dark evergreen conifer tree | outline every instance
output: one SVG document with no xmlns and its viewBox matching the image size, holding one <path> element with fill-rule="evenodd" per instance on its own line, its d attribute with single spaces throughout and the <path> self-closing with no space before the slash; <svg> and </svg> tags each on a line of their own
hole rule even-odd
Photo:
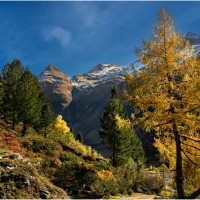
<svg viewBox="0 0 200 200">
<path fill-rule="evenodd" d="M 103 118 L 100 119 L 101 126 L 101 130 L 99 132 L 102 143 L 112 148 L 112 158 L 113 166 L 117 166 L 117 160 L 116 162 L 117 154 L 119 153 L 117 149 L 119 146 L 117 147 L 117 146 L 119 142 L 119 132 L 118 128 L 116 124 L 116 115 L 123 119 L 127 119 L 127 114 L 123 104 L 123 102 L 120 97 L 119 92 L 117 87 L 114 87 L 111 91 L 111 98 L 104 110 L 104 113 Z"/>
<path fill-rule="evenodd" d="M 54 115 L 50 102 L 46 100 L 43 102 L 42 102 L 43 104 L 41 112 L 41 116 L 40 125 L 42 128 L 43 126 L 45 130 L 44 134 L 44 137 L 47 138 L 48 134 L 48 128 L 49 124 L 53 122 L 54 118 Z"/>
<path fill-rule="evenodd" d="M 17 89 L 19 95 L 17 97 L 17 102 L 21 103 L 17 104 L 17 108 L 19 116 L 20 121 L 24 123 L 23 124 L 22 136 L 24 136 L 26 132 L 27 125 L 31 125 L 33 126 L 39 123 L 41 115 L 41 109 L 42 109 L 40 96 L 42 91 L 41 86 L 38 81 L 36 77 L 32 74 L 28 68 L 26 68 L 21 79 L 20 78 L 19 84 Z"/>
<path fill-rule="evenodd" d="M 138 167 L 141 167 L 145 160 L 144 152 L 141 141 L 139 139 L 135 133 L 135 132 L 132 125 L 128 119 L 124 119 L 120 118 L 117 114 L 116 119 L 117 132 L 116 137 L 117 137 L 116 142 L 116 150 L 117 154 L 116 155 L 116 159 L 117 165 L 121 165 L 126 164 L 129 158 L 132 157 L 135 162 L 137 163 Z"/>
<path fill-rule="evenodd" d="M 132 152 L 132 156 L 133 160 L 137 163 L 138 167 L 142 167 L 140 166 L 143 165 L 146 160 L 145 155 L 145 154 L 142 143 L 141 141 L 135 133 L 133 129 L 132 128 L 133 133 L 131 134 L 132 136 L 131 142 L 132 150 L 133 150 Z"/>
<path fill-rule="evenodd" d="M 16 128 L 15 127 L 15 125 L 18 119 L 18 114 L 16 105 L 18 104 L 17 100 L 16 99 L 20 94 L 17 90 L 19 82 L 20 78 L 21 79 L 24 69 L 20 61 L 18 60 L 14 60 L 10 65 L 9 63 L 3 68 L 2 73 L 3 86 L 2 103 L 2 109 L 3 115 L 6 120 L 10 120 L 12 124 L 12 129 Z"/>
</svg>

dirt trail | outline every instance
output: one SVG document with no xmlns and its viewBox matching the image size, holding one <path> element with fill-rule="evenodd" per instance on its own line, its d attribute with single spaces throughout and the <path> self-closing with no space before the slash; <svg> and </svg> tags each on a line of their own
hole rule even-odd
<svg viewBox="0 0 200 200">
<path fill-rule="evenodd" d="M 156 195 L 149 195 L 141 193 L 135 193 L 130 196 L 126 197 L 121 197 L 120 200 L 125 200 L 128 199 L 126 200 L 137 199 L 155 199 Z"/>
</svg>

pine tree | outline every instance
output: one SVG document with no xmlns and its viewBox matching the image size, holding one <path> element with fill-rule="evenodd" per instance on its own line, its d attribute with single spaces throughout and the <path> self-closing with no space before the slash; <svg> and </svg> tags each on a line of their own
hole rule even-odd
<svg viewBox="0 0 200 200">
<path fill-rule="evenodd" d="M 200 64 L 196 56 L 192 55 L 193 51 L 189 43 L 185 41 L 185 37 L 178 34 L 175 29 L 173 21 L 163 8 L 158 15 L 158 25 L 154 27 L 151 41 L 143 40 L 144 49 L 136 49 L 141 63 L 145 65 L 145 70 L 135 70 L 134 74 L 126 76 L 127 87 L 124 93 L 127 100 L 133 107 L 135 111 L 135 114 L 143 112 L 141 118 L 134 118 L 134 124 L 143 124 L 148 131 L 152 129 L 156 130 L 157 137 L 156 144 L 164 158 L 168 158 L 172 168 L 175 167 L 176 175 L 176 185 L 179 200 L 185 198 L 183 181 L 184 177 L 183 171 L 187 163 L 195 166 L 194 170 L 199 171 L 200 158 L 196 156 L 196 162 L 194 159 L 194 150 L 198 151 L 199 138 L 200 120 L 199 112 L 200 104 Z M 197 186 L 196 190 L 190 197 L 198 196 L 200 193 L 200 188 Z"/>
<path fill-rule="evenodd" d="M 116 157 L 117 165 L 121 165 L 126 164 L 129 158 L 132 157 L 133 159 L 138 165 L 140 168 L 144 161 L 145 161 L 144 152 L 141 142 L 138 138 L 133 129 L 132 125 L 128 119 L 124 119 L 120 118 L 118 115 L 114 118 L 116 118 L 117 132 L 119 133 L 115 136 L 117 137 L 116 142 L 116 153 L 117 151 Z"/>
<path fill-rule="evenodd" d="M 20 80 L 18 85 L 17 92 L 19 94 L 16 99 L 17 99 L 17 102 L 21 102 L 16 105 L 18 111 L 19 119 L 23 124 L 22 136 L 24 136 L 26 132 L 27 126 L 28 125 L 33 126 L 39 123 L 41 114 L 41 103 L 40 99 L 41 91 L 41 86 L 38 81 L 36 77 L 32 74 L 28 68 L 26 68 Z"/>
<path fill-rule="evenodd" d="M 17 122 L 18 118 L 18 116 L 16 104 L 18 103 L 16 99 L 20 94 L 17 91 L 17 89 L 19 81 L 20 80 L 24 70 L 22 65 L 20 61 L 18 60 L 14 60 L 10 65 L 9 63 L 3 68 L 2 72 L 3 88 L 2 103 L 2 107 L 3 115 L 5 119 L 11 120 L 12 124 L 12 129 L 14 130 L 16 122 Z"/>
<path fill-rule="evenodd" d="M 42 100 L 43 105 L 41 111 L 40 123 L 40 127 L 44 127 L 45 131 L 44 133 L 44 137 L 47 137 L 48 135 L 48 126 L 52 123 L 54 119 L 54 115 L 51 105 L 49 101 L 45 100 L 44 103 Z"/>
<path fill-rule="evenodd" d="M 112 148 L 112 158 L 113 166 L 117 166 L 117 154 L 120 152 L 117 152 L 117 145 L 118 141 L 119 130 L 116 123 L 116 118 L 115 118 L 118 114 L 118 116 L 123 119 L 127 119 L 127 116 L 126 111 L 124 107 L 123 102 L 120 97 L 119 92 L 117 87 L 114 87 L 111 91 L 111 98 L 104 110 L 104 113 L 103 118 L 100 119 L 101 126 L 101 130 L 99 132 L 102 143 Z"/>
</svg>

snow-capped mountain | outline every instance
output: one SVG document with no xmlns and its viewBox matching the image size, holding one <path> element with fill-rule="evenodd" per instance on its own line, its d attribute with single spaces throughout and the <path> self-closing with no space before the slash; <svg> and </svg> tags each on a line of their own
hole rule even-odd
<svg viewBox="0 0 200 200">
<path fill-rule="evenodd" d="M 81 89 L 89 88 L 98 86 L 99 84 L 108 83 L 106 84 L 111 84 L 115 82 L 119 82 L 123 80 L 126 72 L 131 72 L 132 70 L 131 66 L 124 66 L 124 67 L 112 64 L 100 64 L 98 65 L 88 72 L 86 73 L 73 76 L 71 80 L 73 86 L 74 86 Z"/>
<path fill-rule="evenodd" d="M 39 76 L 38 74 L 38 78 L 39 82 L 44 83 L 44 82 L 48 82 L 54 84 L 55 86 L 58 85 L 62 84 L 63 81 L 68 80 L 69 82 L 70 78 L 70 77 L 66 75 L 56 67 L 52 64 L 50 64 Z"/>
<path fill-rule="evenodd" d="M 95 87 L 101 84 L 109 84 L 113 85 L 114 83 L 118 83 L 117 84 L 122 81 L 124 81 L 124 77 L 126 73 L 132 73 L 133 71 L 133 67 L 136 68 L 141 68 L 142 66 L 142 64 L 137 61 L 127 66 L 121 66 L 114 64 L 99 64 L 91 70 L 86 73 L 76 75 L 71 78 L 71 82 L 74 87 L 81 89 L 87 89 Z"/>
</svg>

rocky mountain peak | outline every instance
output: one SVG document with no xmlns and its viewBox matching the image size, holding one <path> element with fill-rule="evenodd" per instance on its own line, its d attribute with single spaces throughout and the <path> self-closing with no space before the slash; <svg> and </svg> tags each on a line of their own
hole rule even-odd
<svg viewBox="0 0 200 200">
<path fill-rule="evenodd" d="M 52 71 L 57 70 L 55 71 L 60 71 L 55 65 L 51 64 L 50 64 L 46 67 L 45 71 Z"/>
<path fill-rule="evenodd" d="M 68 106 L 72 99 L 72 95 L 71 93 L 72 89 L 72 85 L 70 81 L 71 78 L 65 74 L 54 65 L 53 64 L 49 64 L 44 71 L 39 75 L 37 77 L 39 81 L 42 85 L 46 95 L 48 99 L 50 99 L 54 108 L 56 115 L 59 114 L 64 114 L 60 111 L 64 111 L 64 109 Z"/>
<path fill-rule="evenodd" d="M 65 74 L 59 69 L 54 65 L 53 64 L 49 64 L 43 72 L 38 76 L 40 81 L 40 77 L 51 76 L 55 76 L 60 77 L 71 78 Z"/>
</svg>

